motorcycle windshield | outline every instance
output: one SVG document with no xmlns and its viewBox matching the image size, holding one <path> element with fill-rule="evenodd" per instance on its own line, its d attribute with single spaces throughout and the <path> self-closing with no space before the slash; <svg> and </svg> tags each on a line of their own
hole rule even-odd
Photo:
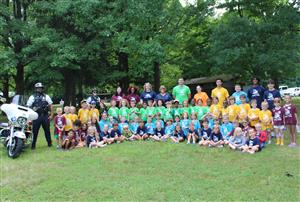
<svg viewBox="0 0 300 202">
<path fill-rule="evenodd" d="M 15 95 L 12 100 L 11 103 L 14 104 L 26 107 L 27 101 L 28 100 L 26 96 L 22 95 Z"/>
<path fill-rule="evenodd" d="M 4 104 L 1 106 L 1 110 L 6 113 L 7 116 L 9 120 L 16 119 L 19 117 L 25 117 L 29 120 L 28 121 L 36 120 L 38 118 L 38 114 L 31 109 L 29 108 L 14 104 Z"/>
</svg>

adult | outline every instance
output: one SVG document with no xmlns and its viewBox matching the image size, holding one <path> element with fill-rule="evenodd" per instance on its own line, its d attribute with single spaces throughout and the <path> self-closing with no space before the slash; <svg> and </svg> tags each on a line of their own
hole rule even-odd
<svg viewBox="0 0 300 202">
<path fill-rule="evenodd" d="M 264 91 L 263 99 L 268 102 L 269 108 L 271 110 L 275 107 L 274 104 L 274 100 L 275 98 L 279 98 L 280 99 L 281 97 L 280 92 L 276 89 L 275 88 L 275 83 L 271 78 L 268 82 L 268 86 L 267 84 L 268 89 Z"/>
<path fill-rule="evenodd" d="M 242 104 L 242 100 L 241 102 L 240 97 L 242 95 L 244 95 L 246 98 L 247 103 L 249 100 L 247 96 L 247 93 L 243 91 L 242 90 L 241 86 L 240 84 L 236 84 L 235 87 L 235 91 L 232 95 L 235 99 L 235 104 L 238 105 Z"/>
<path fill-rule="evenodd" d="M 137 87 L 133 86 L 130 86 L 127 91 L 128 93 L 127 97 L 126 97 L 128 102 L 130 103 L 131 101 L 135 101 L 137 104 L 140 100 L 140 98 L 138 94 L 137 95 L 138 91 Z"/>
<path fill-rule="evenodd" d="M 111 99 L 116 101 L 117 106 L 116 104 L 116 106 L 121 107 L 121 103 L 122 99 L 126 99 L 126 97 L 124 93 L 123 92 L 122 88 L 119 86 L 119 88 L 118 86 L 114 95 L 113 95 Z"/>
<path fill-rule="evenodd" d="M 196 88 L 197 93 L 194 95 L 194 102 L 197 103 L 198 103 L 198 102 L 201 98 L 202 104 L 202 106 L 207 106 L 207 102 L 206 104 L 208 98 L 209 98 L 207 94 L 207 93 L 202 91 L 202 88 L 199 84 Z"/>
<path fill-rule="evenodd" d="M 164 105 L 165 103 L 172 100 L 172 98 L 170 94 L 166 92 L 167 90 L 165 86 L 163 84 L 159 89 L 160 93 L 156 95 L 155 100 L 155 101 L 160 100 L 163 102 Z"/>
<path fill-rule="evenodd" d="M 255 99 L 257 102 L 257 107 L 261 109 L 261 104 L 263 100 L 263 96 L 264 94 L 265 88 L 263 88 L 260 84 L 260 79 L 256 77 L 255 76 L 252 80 L 252 87 L 248 90 L 247 95 L 249 96 L 247 96 L 250 100 Z"/>
<path fill-rule="evenodd" d="M 95 89 L 92 89 L 92 93 L 91 96 L 88 97 L 86 101 L 90 106 L 92 102 L 95 102 L 96 104 L 96 108 L 100 109 L 98 108 L 100 108 L 100 104 L 101 102 L 100 98 L 97 93 L 97 89 L 93 88 Z"/>
<path fill-rule="evenodd" d="M 191 97 L 191 92 L 189 87 L 185 85 L 184 84 L 184 79 L 182 78 L 181 77 L 178 81 L 178 85 L 173 88 L 172 94 L 174 99 L 179 101 L 179 104 L 181 104 L 184 102 L 182 101 L 189 100 Z"/>
<path fill-rule="evenodd" d="M 156 94 L 152 89 L 152 85 L 148 82 L 149 83 L 145 83 L 144 86 L 144 91 L 141 93 L 140 98 L 140 102 L 143 103 L 143 102 L 147 103 L 149 99 L 150 100 L 154 100 L 156 96 Z"/>
<path fill-rule="evenodd" d="M 228 90 L 222 86 L 223 82 L 223 80 L 221 79 L 217 79 L 216 82 L 216 88 L 213 89 L 211 93 L 211 97 L 214 98 L 212 97 L 217 97 L 219 101 L 218 105 L 223 106 L 223 103 L 229 96 Z"/>
<path fill-rule="evenodd" d="M 40 127 L 41 126 L 43 128 L 48 145 L 48 148 L 52 146 L 50 130 L 50 121 L 53 117 L 53 110 L 52 103 L 53 103 L 51 99 L 48 95 L 43 93 L 44 87 L 42 83 L 36 83 L 34 87 L 35 87 L 35 93 L 29 97 L 28 101 L 27 102 L 27 106 L 31 108 L 36 112 L 38 113 L 38 119 L 34 120 L 33 123 L 33 138 L 31 148 L 33 151 L 36 147 L 36 143 Z M 50 110 L 50 115 L 49 113 Z"/>
</svg>

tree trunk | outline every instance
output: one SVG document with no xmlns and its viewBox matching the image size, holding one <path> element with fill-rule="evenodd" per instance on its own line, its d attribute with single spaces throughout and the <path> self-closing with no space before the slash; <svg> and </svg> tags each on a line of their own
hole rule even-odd
<svg viewBox="0 0 300 202">
<path fill-rule="evenodd" d="M 15 78 L 16 88 L 16 94 L 23 95 L 24 95 L 24 84 L 25 86 L 24 79 L 24 65 L 20 62 L 19 61 L 16 67 L 17 69 L 17 73 Z"/>
<path fill-rule="evenodd" d="M 124 73 L 125 73 L 125 75 L 120 81 L 120 87 L 124 90 L 122 91 L 126 91 L 128 89 L 129 85 L 129 78 L 128 73 L 129 69 L 128 62 L 128 54 L 123 52 L 119 52 L 118 55 L 118 60 L 119 70 Z"/>
<path fill-rule="evenodd" d="M 75 80 L 76 80 L 73 75 L 74 75 L 74 72 L 70 71 L 66 71 L 63 75 L 64 75 L 65 87 L 65 92 L 64 96 L 65 106 L 71 105 L 75 106 L 76 102 L 75 104 L 76 85 Z"/>
<path fill-rule="evenodd" d="M 2 88 L 3 93 L 3 97 L 6 98 L 7 101 L 9 101 L 9 77 L 5 77 L 7 78 L 3 78 L 2 82 L 3 84 L 3 90 Z"/>
<path fill-rule="evenodd" d="M 155 63 L 154 61 L 154 90 L 157 92 L 159 92 L 160 84 L 160 63 L 156 61 Z"/>
</svg>

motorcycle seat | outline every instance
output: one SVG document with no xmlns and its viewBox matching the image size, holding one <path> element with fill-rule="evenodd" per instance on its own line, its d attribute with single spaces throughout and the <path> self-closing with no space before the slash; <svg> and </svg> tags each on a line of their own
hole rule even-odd
<svg viewBox="0 0 300 202">
<path fill-rule="evenodd" d="M 0 127 L 4 127 L 2 128 L 7 127 L 10 125 L 7 123 L 0 123 Z"/>
</svg>

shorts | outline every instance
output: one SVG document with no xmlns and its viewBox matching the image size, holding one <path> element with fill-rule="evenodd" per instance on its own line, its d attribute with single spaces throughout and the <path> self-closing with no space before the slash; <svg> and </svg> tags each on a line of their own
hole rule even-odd
<svg viewBox="0 0 300 202">
<path fill-rule="evenodd" d="M 285 126 L 283 125 L 274 125 L 274 127 L 273 125 L 274 129 L 279 129 L 283 130 Z"/>
</svg>

